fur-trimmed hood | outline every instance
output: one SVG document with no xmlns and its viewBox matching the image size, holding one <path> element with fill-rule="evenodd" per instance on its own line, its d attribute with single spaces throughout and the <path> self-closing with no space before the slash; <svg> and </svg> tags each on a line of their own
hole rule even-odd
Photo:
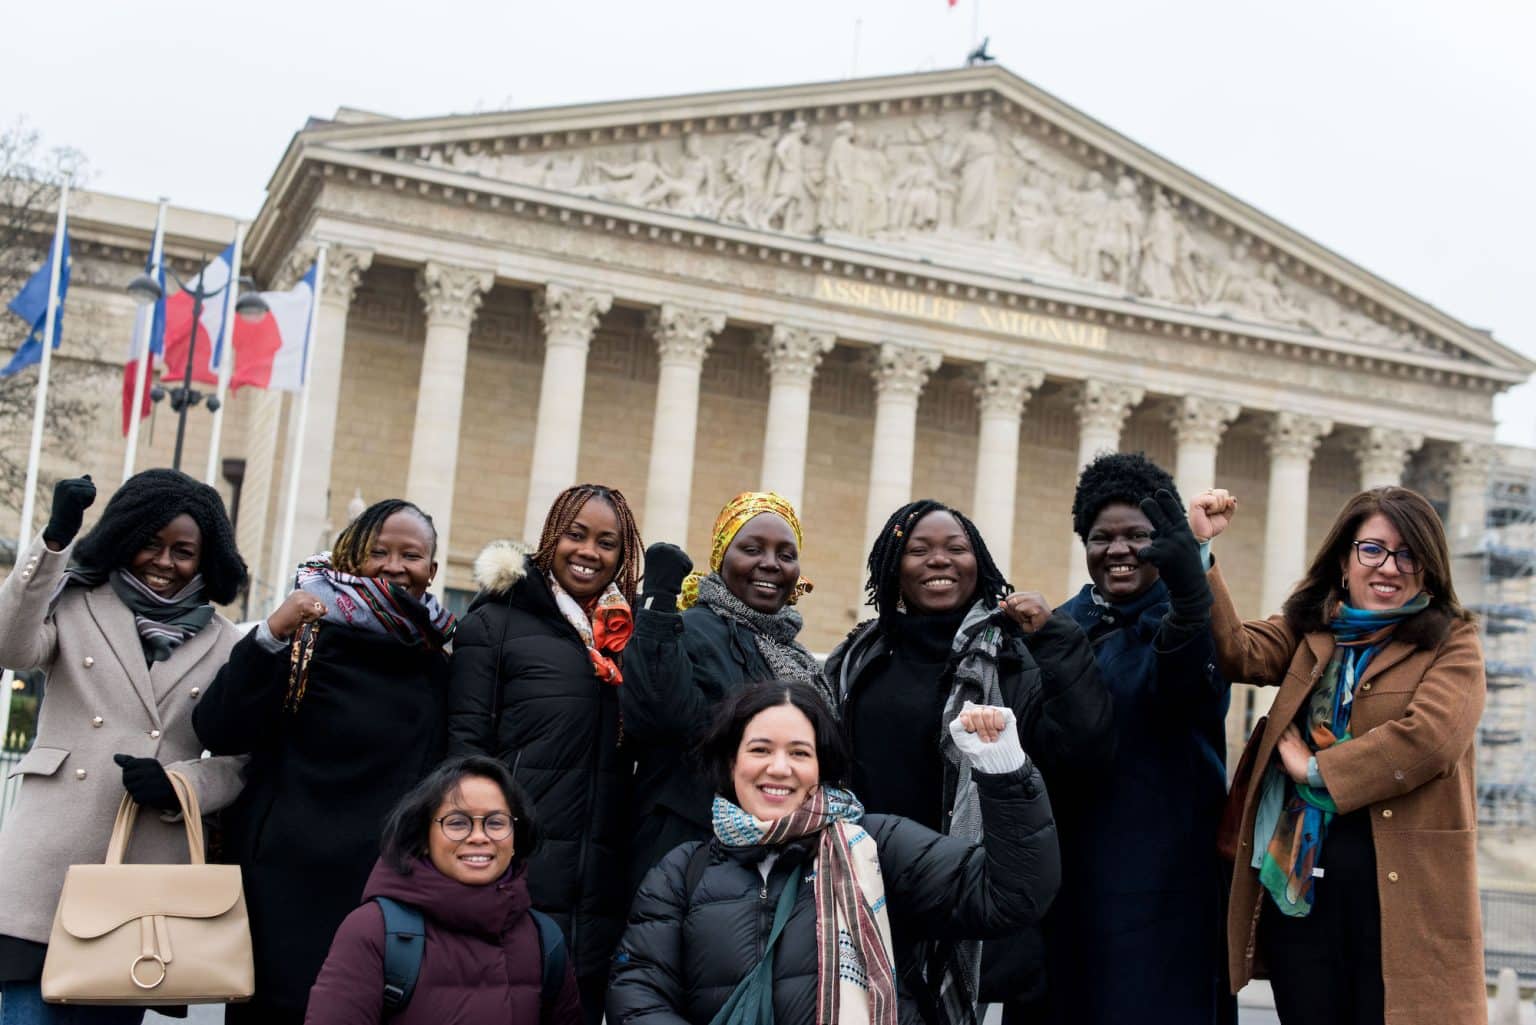
<svg viewBox="0 0 1536 1025">
<path fill-rule="evenodd" d="M 505 595 L 527 576 L 535 549 L 525 543 L 513 540 L 503 539 L 490 542 L 478 555 L 472 568 L 476 584 L 483 592 L 495 595 Z"/>
</svg>

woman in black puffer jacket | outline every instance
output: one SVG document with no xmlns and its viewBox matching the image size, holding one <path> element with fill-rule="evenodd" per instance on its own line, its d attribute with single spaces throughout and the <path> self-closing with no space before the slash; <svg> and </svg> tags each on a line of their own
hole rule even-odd
<svg viewBox="0 0 1536 1025">
<path fill-rule="evenodd" d="M 564 930 L 572 952 L 585 1015 L 594 1024 L 601 1018 L 609 958 L 623 928 L 630 890 L 627 883 L 631 762 L 621 748 L 620 702 L 621 654 L 633 630 L 631 612 L 640 564 L 640 538 L 621 492 L 597 485 L 579 485 L 562 493 L 551 508 L 536 552 L 514 542 L 495 541 L 480 554 L 474 567 L 481 590 L 460 625 L 453 655 L 449 701 L 449 750 L 452 755 L 482 754 L 501 758 L 533 801 L 544 836 L 543 846 L 529 861 L 528 884 L 534 906 L 554 918 Z"/>
<path fill-rule="evenodd" d="M 963 1019 L 965 1007 L 920 1005 L 921 989 L 905 984 L 916 968 L 894 955 L 922 940 L 1001 936 L 1040 919 L 1056 891 L 1060 867 L 1049 802 L 1039 776 L 1023 753 L 1011 709 L 967 705 L 949 729 L 975 780 L 986 840 L 976 847 L 896 816 L 865 815 L 855 796 L 837 786 L 847 775 L 847 750 L 831 711 L 813 689 L 802 683 L 771 682 L 749 685 L 726 700 L 701 751 L 717 782 L 713 840 L 680 845 L 648 875 L 632 908 L 630 923 L 616 954 L 607 1010 L 610 1025 L 705 1025 L 726 1008 L 725 1021 L 805 1025 L 867 1020 L 874 1025 Z"/>
</svg>

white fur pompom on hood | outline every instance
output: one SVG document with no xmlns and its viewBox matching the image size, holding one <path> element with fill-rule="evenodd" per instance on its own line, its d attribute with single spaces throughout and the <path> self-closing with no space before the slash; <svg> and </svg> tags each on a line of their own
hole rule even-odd
<svg viewBox="0 0 1536 1025">
<path fill-rule="evenodd" d="M 477 557 L 473 566 L 474 578 L 478 586 L 485 592 L 504 594 L 510 591 L 527 573 L 528 560 L 534 553 L 534 548 L 522 542 L 502 539 L 490 542 Z"/>
</svg>

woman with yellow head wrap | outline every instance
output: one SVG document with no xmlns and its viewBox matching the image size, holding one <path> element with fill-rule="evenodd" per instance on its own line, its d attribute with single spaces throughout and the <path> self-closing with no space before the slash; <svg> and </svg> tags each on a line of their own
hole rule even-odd
<svg viewBox="0 0 1536 1025">
<path fill-rule="evenodd" d="M 745 492 L 732 499 L 720 512 L 713 529 L 707 572 L 691 573 L 692 561 L 677 545 L 658 543 L 647 549 L 640 606 L 625 663 L 625 686 L 621 691 L 626 737 L 637 757 L 636 788 L 639 816 L 633 844 L 632 881 L 635 885 L 658 859 L 678 843 L 710 837 L 712 790 L 685 758 L 706 730 L 720 701 L 746 683 L 772 679 L 798 681 L 816 689 L 831 706 L 816 658 L 795 639 L 804 623 L 793 604 L 813 587 L 799 572 L 803 535 L 798 515 L 789 500 L 772 492 Z"/>
</svg>

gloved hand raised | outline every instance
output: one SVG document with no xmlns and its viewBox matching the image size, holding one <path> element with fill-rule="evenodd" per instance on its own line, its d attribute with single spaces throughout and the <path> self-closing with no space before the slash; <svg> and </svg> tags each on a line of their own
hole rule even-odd
<svg viewBox="0 0 1536 1025">
<path fill-rule="evenodd" d="M 94 503 L 97 492 L 89 474 L 80 477 L 60 480 L 55 486 L 49 521 L 41 535 L 50 550 L 60 551 L 73 540 L 82 526 L 84 512 Z"/>
<path fill-rule="evenodd" d="M 1137 558 L 1155 566 L 1170 592 L 1170 603 L 1176 616 L 1186 622 L 1200 621 L 1208 616 L 1212 598 L 1200 556 L 1199 547 L 1184 512 L 1172 494 L 1167 489 L 1159 489 L 1153 498 L 1143 499 L 1139 506 L 1154 528 L 1154 540 L 1137 552 Z"/>
<path fill-rule="evenodd" d="M 1025 767 L 1029 763 L 1019 738 L 1016 715 L 1011 708 L 999 706 L 979 706 L 966 700 L 961 711 L 949 725 L 948 730 L 958 751 L 976 771 L 993 774 L 1008 773 Z"/>
<path fill-rule="evenodd" d="M 140 805 L 162 811 L 179 811 L 181 806 L 164 767 L 156 759 L 136 757 L 120 753 L 113 756 L 114 762 L 123 769 L 123 787 Z"/>
<path fill-rule="evenodd" d="M 659 541 L 649 546 L 645 552 L 642 586 L 642 608 L 666 612 L 674 611 L 684 578 L 693 570 L 693 563 L 685 551 L 677 545 Z"/>
</svg>

